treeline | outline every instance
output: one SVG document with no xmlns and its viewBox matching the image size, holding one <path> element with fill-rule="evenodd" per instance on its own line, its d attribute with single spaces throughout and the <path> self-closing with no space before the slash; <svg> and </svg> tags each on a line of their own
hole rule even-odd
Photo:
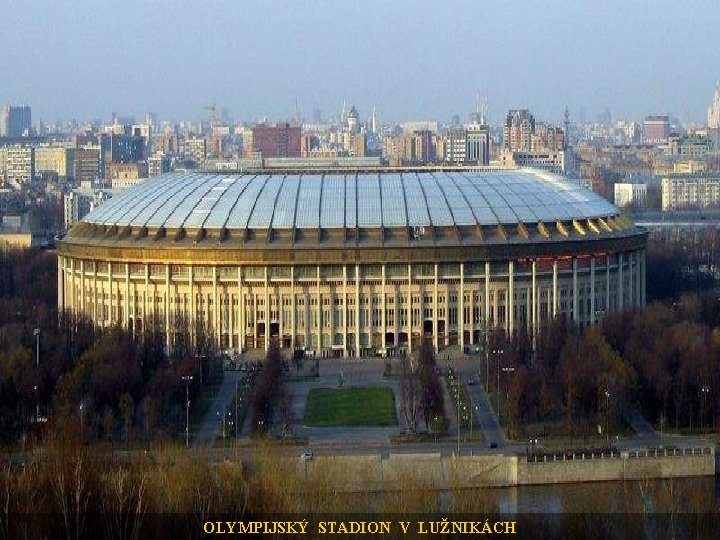
<svg viewBox="0 0 720 540">
<path fill-rule="evenodd" d="M 492 376 L 496 376 L 499 365 L 515 367 L 512 373 L 501 373 L 501 395 L 508 398 L 508 419 L 510 434 L 517 437 L 541 431 L 586 437 L 602 429 L 616 429 L 634 406 L 652 423 L 676 429 L 716 426 L 720 402 L 717 390 L 720 386 L 720 301 L 714 293 L 685 295 L 676 303 L 653 303 L 643 308 L 632 308 L 606 315 L 600 324 L 582 330 L 561 318 L 541 330 L 536 339 L 535 354 L 528 346 L 528 335 L 521 331 L 506 340 L 500 333 L 492 336 L 491 347 L 503 351 L 502 358 L 490 365 Z"/>
<path fill-rule="evenodd" d="M 272 342 L 255 382 L 252 395 L 251 429 L 254 433 L 263 434 L 267 433 L 271 425 L 278 404 L 287 404 L 287 392 L 283 378 L 283 360 L 276 342 Z M 288 413 L 285 409 L 286 405 L 281 413 Z"/>
<path fill-rule="evenodd" d="M 142 335 L 136 336 L 118 327 L 100 330 L 87 318 L 71 318 L 57 311 L 57 260 L 54 254 L 37 250 L 0 250 L 0 443 L 67 437 L 106 441 L 174 437 L 185 428 L 185 386 L 182 376 L 193 375 L 189 390 L 193 404 L 203 383 L 208 383 L 217 371 L 211 361 L 215 356 L 211 332 L 200 324 L 191 330 L 182 317 L 174 319 L 171 335 L 173 346 L 168 357 L 165 350 L 165 335 L 160 320 L 148 321 Z"/>
<path fill-rule="evenodd" d="M 720 269 L 720 232 L 714 227 L 688 230 L 670 229 L 651 233 L 646 250 L 646 294 L 648 301 L 675 298 L 686 292 L 697 292 L 714 288 L 717 283 L 713 270 Z"/>
</svg>

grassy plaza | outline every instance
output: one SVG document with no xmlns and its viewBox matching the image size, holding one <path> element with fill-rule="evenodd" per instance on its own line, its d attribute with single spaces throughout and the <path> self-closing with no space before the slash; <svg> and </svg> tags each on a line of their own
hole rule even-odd
<svg viewBox="0 0 720 540">
<path fill-rule="evenodd" d="M 314 388 L 310 390 L 307 398 L 304 423 L 309 426 L 316 427 L 364 426 L 393 426 L 397 424 L 393 391 L 389 388 L 379 387 L 349 387 L 347 388 Z"/>
</svg>

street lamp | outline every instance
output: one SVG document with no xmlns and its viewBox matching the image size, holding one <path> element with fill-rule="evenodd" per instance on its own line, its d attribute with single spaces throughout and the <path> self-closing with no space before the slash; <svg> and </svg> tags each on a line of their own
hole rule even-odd
<svg viewBox="0 0 720 540">
<path fill-rule="evenodd" d="M 497 387 L 496 388 L 498 396 L 497 397 L 497 411 L 499 415 L 500 403 L 500 381 L 499 362 L 500 356 L 504 353 L 503 349 L 499 349 L 495 348 L 491 352 L 496 358 L 497 383 Z"/>
<path fill-rule="evenodd" d="M 703 385 L 700 391 L 702 396 L 703 401 L 703 405 L 701 413 L 701 432 L 704 433 L 704 422 L 706 403 L 707 396 L 709 392 L 709 386 L 705 385 Z"/>
<path fill-rule="evenodd" d="M 610 394 L 609 390 L 606 389 L 604 393 L 604 394 L 606 398 L 606 439 L 609 445 L 609 411 L 610 413 L 609 406 L 609 399 L 611 394 Z"/>
<path fill-rule="evenodd" d="M 34 328 L 33 330 L 33 334 L 36 338 L 36 366 L 39 367 L 40 351 L 40 328 Z"/>
<path fill-rule="evenodd" d="M 191 375 L 182 376 L 182 380 L 186 383 L 186 448 L 189 448 L 189 410 L 190 406 L 189 393 L 189 385 L 191 381 L 195 378 Z"/>
<path fill-rule="evenodd" d="M 515 371 L 515 367 L 511 366 L 502 366 L 502 371 L 507 374 L 507 373 L 511 373 Z M 500 403 L 499 374 L 498 370 L 498 418 L 500 414 Z M 509 412 L 509 388 L 506 394 L 506 408 Z M 509 427 L 509 416 L 505 425 Z"/>
<path fill-rule="evenodd" d="M 81 434 L 81 442 L 84 438 L 84 404 L 82 401 L 79 405 L 80 420 Z"/>
</svg>

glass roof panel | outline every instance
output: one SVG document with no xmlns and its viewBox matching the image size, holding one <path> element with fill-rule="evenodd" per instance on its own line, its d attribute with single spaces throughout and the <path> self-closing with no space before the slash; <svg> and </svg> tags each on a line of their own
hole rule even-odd
<svg viewBox="0 0 720 540">
<path fill-rule="evenodd" d="M 326 175 L 323 181 L 323 185 L 321 211 L 321 227 L 326 228 L 341 228 L 344 226 L 345 212 L 345 202 L 346 198 L 345 189 L 345 177 L 340 175 Z"/>
<path fill-rule="evenodd" d="M 186 221 L 198 207 L 201 202 L 206 196 L 210 196 L 213 187 L 220 183 L 221 177 L 213 175 L 209 175 L 202 179 L 190 196 L 179 202 L 176 208 L 168 217 L 166 221 L 173 227 L 178 226 L 187 226 Z M 200 218 L 200 224 L 205 220 L 206 214 Z"/>
<path fill-rule="evenodd" d="M 402 174 L 402 181 L 404 186 L 408 217 L 408 222 L 409 226 L 426 226 L 430 224 L 430 219 L 423 192 L 416 174 L 412 173 Z"/>
<path fill-rule="evenodd" d="M 356 175 L 352 174 L 348 174 L 346 177 L 345 200 L 346 200 L 345 209 L 346 209 L 345 213 L 346 227 L 353 228 L 357 226 L 356 181 Z"/>
<path fill-rule="evenodd" d="M 224 180 L 222 184 L 228 184 L 228 186 L 215 206 L 210 214 L 206 219 L 204 225 L 205 228 L 212 229 L 223 227 L 235 203 L 242 192 L 253 180 L 255 176 L 246 175 L 248 176 L 231 176 Z"/>
<path fill-rule="evenodd" d="M 301 180 L 300 188 L 297 199 L 296 220 L 295 226 L 298 228 L 318 228 L 320 223 L 320 204 L 322 185 L 322 176 L 316 175 L 302 175 Z"/>
<path fill-rule="evenodd" d="M 243 192 L 239 194 L 235 204 L 228 216 L 225 226 L 226 228 L 235 229 L 233 228 L 245 229 L 247 225 L 252 209 L 261 190 L 270 176 L 255 176 Z"/>
<path fill-rule="evenodd" d="M 433 175 L 424 175 L 423 182 L 428 209 L 434 226 L 452 226 L 455 224 L 451 213 L 442 191 L 438 185 L 436 180 Z"/>
<path fill-rule="evenodd" d="M 300 178 L 297 174 L 286 177 L 277 199 L 272 220 L 272 227 L 279 229 L 292 228 L 294 223 L 297 194 L 300 182 Z"/>
<path fill-rule="evenodd" d="M 380 191 L 378 175 L 358 175 L 357 181 L 358 211 L 358 225 L 361 227 L 379 227 L 382 223 L 380 196 Z"/>
<path fill-rule="evenodd" d="M 168 222 L 168 217 L 171 216 L 178 206 L 189 198 L 196 202 L 197 198 L 196 191 L 203 190 L 207 179 L 205 175 L 191 175 L 180 189 L 175 188 L 170 191 L 171 195 L 165 198 L 159 197 L 153 201 L 150 201 L 146 207 L 133 221 L 141 226 L 175 228 L 181 226 L 181 222 Z"/>
<path fill-rule="evenodd" d="M 248 228 L 266 229 L 270 227 L 274 210 L 276 199 L 285 179 L 282 175 L 274 175 L 268 179 L 262 191 L 258 197 L 248 223 Z"/>
<path fill-rule="evenodd" d="M 382 192 L 382 210 L 384 226 L 391 227 L 404 227 L 407 223 L 405 208 L 405 201 L 403 195 L 403 186 L 399 175 L 392 174 L 382 175 L 380 184 Z"/>
</svg>

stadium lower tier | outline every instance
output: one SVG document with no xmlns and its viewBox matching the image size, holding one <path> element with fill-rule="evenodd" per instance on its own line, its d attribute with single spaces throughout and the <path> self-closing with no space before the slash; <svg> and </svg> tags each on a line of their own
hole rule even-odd
<svg viewBox="0 0 720 540">
<path fill-rule="evenodd" d="M 92 319 L 100 328 L 120 324 L 137 335 L 152 326 L 161 330 L 171 348 L 181 329 L 206 332 L 222 350 L 240 352 L 250 349 L 266 349 L 275 341 L 283 348 L 305 348 L 323 356 L 355 356 L 412 352 L 424 337 L 431 340 L 437 351 L 452 345 L 480 346 L 491 328 L 511 332 L 525 328 L 532 335 L 560 314 L 582 327 L 596 322 L 607 312 L 645 304 L 645 252 L 643 247 L 624 251 L 486 261 L 368 264 L 260 265 L 192 263 L 180 260 L 160 263 L 146 263 L 135 260 L 108 260 L 60 255 L 58 262 L 58 297 L 60 309 Z"/>
</svg>

